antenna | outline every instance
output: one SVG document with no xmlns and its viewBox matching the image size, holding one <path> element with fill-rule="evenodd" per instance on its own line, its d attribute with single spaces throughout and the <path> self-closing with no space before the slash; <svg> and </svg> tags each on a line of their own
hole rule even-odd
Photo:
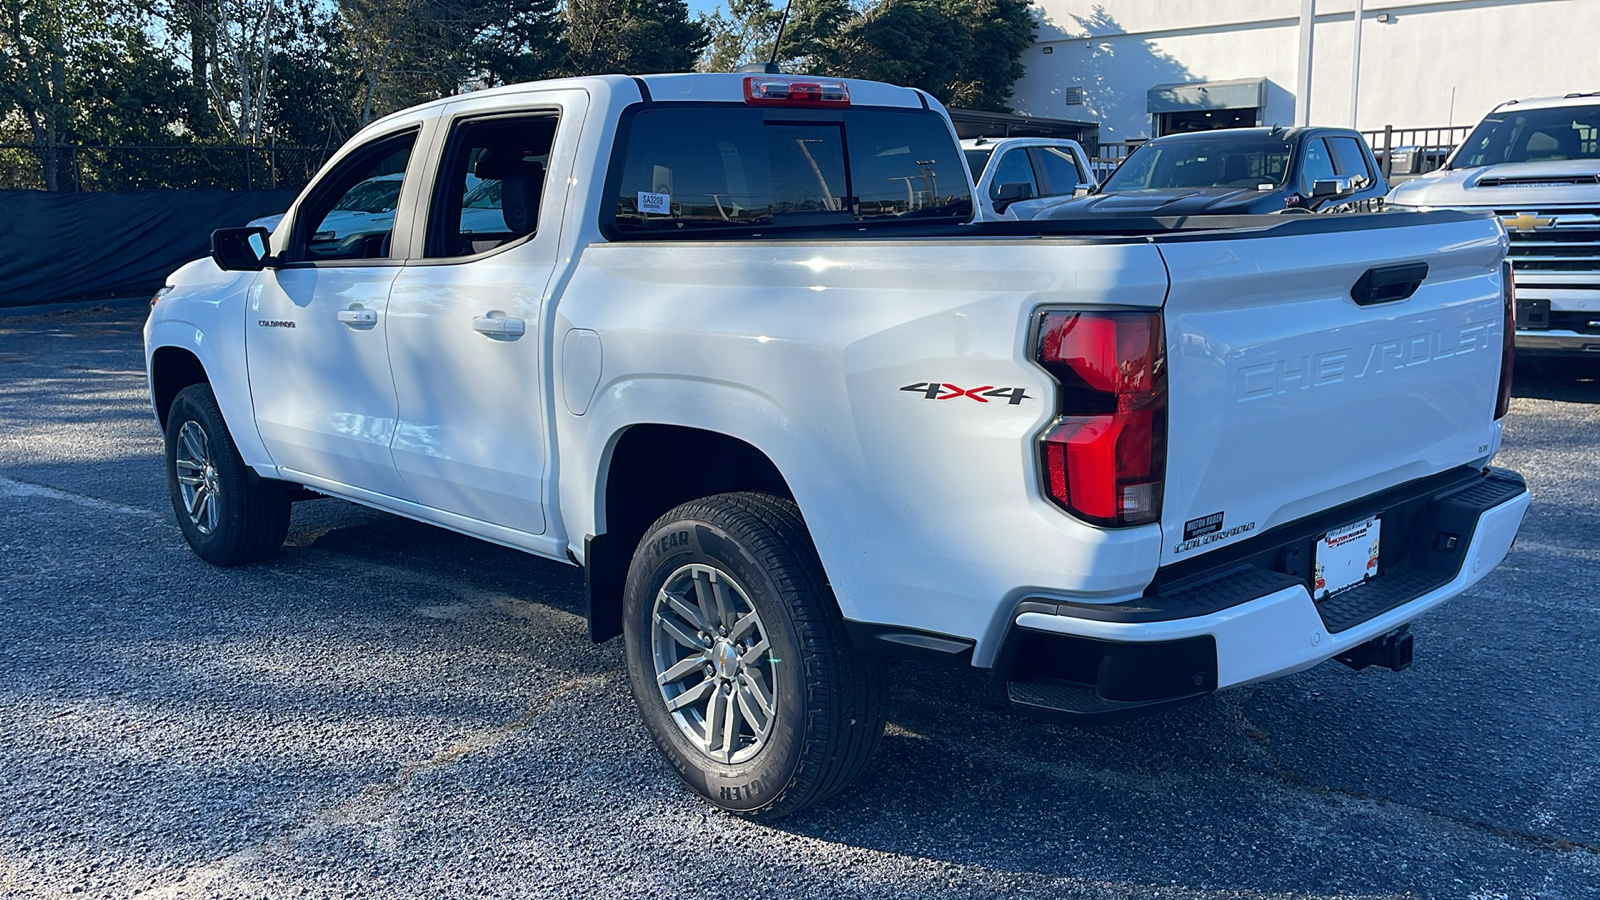
<svg viewBox="0 0 1600 900">
<path fill-rule="evenodd" d="M 752 62 L 739 66 L 735 71 L 741 73 L 781 74 L 781 68 L 776 64 L 776 59 L 789 15 L 793 0 L 787 0 L 780 22 L 777 35 L 773 43 L 771 56 L 767 62 Z"/>
<path fill-rule="evenodd" d="M 778 32 L 773 44 L 772 53 L 768 63 L 770 67 L 776 65 L 776 59 L 789 15 L 793 0 L 787 0 L 780 22 Z"/>
</svg>

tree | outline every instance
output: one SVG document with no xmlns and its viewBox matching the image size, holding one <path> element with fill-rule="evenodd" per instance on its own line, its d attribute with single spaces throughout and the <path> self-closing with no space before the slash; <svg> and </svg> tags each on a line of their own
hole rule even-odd
<svg viewBox="0 0 1600 900">
<path fill-rule="evenodd" d="M 562 69 L 565 75 L 583 75 L 613 73 L 636 74 L 692 71 L 709 38 L 706 28 L 699 22 L 690 20 L 686 0 L 568 0 L 564 12 L 567 53 Z"/>
<path fill-rule="evenodd" d="M 920 87 L 950 105 L 1007 112 L 1014 85 L 1024 72 L 1021 55 L 1032 43 L 1037 29 L 1030 0 L 873 0 L 857 7 L 846 0 L 794 0 L 789 26 L 785 29 L 777 56 L 785 71 L 864 78 Z M 768 59 L 776 36 L 784 0 L 730 0 L 728 10 L 703 19 L 712 36 L 701 66 L 702 71 L 731 71 L 742 63 Z"/>
<path fill-rule="evenodd" d="M 794 0 L 789 9 L 789 17 L 782 27 L 782 44 L 774 54 L 774 45 L 784 13 L 784 0 L 729 0 L 727 16 L 720 11 L 700 21 L 709 33 L 710 41 L 700 65 L 702 72 L 729 72 L 746 63 L 766 61 L 775 57 L 785 71 L 811 73 L 826 55 L 826 45 L 856 13 L 848 0 Z"/>
<path fill-rule="evenodd" d="M 549 77 L 566 57 L 558 0 L 340 0 L 343 41 L 350 51 L 360 89 L 359 121 L 365 123 L 384 112 L 477 87 Z"/>
<path fill-rule="evenodd" d="M 1021 55 L 1032 45 L 1037 34 L 1037 26 L 1030 0 L 969 0 L 953 3 L 947 2 L 946 9 L 955 13 L 966 23 L 971 38 L 969 54 L 949 88 L 948 96 L 940 95 L 941 101 L 958 107 L 1007 112 L 1015 84 L 1026 72 Z"/>
<path fill-rule="evenodd" d="M 301 0 L 279 20 L 285 33 L 274 48 L 271 67 L 274 83 L 265 100 L 265 115 L 274 143 L 289 146 L 332 148 L 340 145 L 361 126 L 357 101 L 360 86 L 353 76 L 356 66 L 351 49 L 346 40 L 337 11 L 306 0 Z"/>
<path fill-rule="evenodd" d="M 45 189 L 55 191 L 78 190 L 78 162 L 71 144 L 172 141 L 174 127 L 197 111 L 199 94 L 187 83 L 181 71 L 152 43 L 139 17 L 89 0 L 0 0 L 0 127 L 0 133 L 20 129 L 22 138 L 38 147 Z"/>
</svg>

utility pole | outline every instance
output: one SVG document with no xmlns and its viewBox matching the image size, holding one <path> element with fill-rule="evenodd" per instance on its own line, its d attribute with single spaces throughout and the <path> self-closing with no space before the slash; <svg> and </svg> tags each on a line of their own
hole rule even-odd
<svg viewBox="0 0 1600 900">
<path fill-rule="evenodd" d="M 1299 67 L 1297 88 L 1295 122 L 1296 126 L 1305 126 L 1310 124 L 1310 112 L 1314 11 L 1315 0 L 1301 0 L 1301 10 L 1299 22 Z"/>
<path fill-rule="evenodd" d="M 1362 47 L 1362 33 L 1364 9 L 1364 0 L 1354 0 L 1353 36 L 1352 41 L 1352 63 L 1349 126 L 1353 129 L 1358 127 L 1357 117 Z"/>
</svg>

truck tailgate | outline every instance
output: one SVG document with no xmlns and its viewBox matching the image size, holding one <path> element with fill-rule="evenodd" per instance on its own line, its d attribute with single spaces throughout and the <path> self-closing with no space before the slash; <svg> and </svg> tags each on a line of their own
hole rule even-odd
<svg viewBox="0 0 1600 900">
<path fill-rule="evenodd" d="M 1157 242 L 1172 278 L 1165 309 L 1169 368 L 1169 448 L 1163 512 L 1162 565 L 1189 559 L 1332 506 L 1489 456 L 1498 446 L 1499 425 L 1493 419 L 1501 370 L 1504 311 L 1500 266 L 1506 238 L 1494 220 L 1384 214 L 1350 221 L 1323 233 L 1175 237 Z M 1352 288 L 1370 270 L 1415 274 L 1425 261 L 1427 277 L 1410 297 L 1358 306 Z"/>
</svg>

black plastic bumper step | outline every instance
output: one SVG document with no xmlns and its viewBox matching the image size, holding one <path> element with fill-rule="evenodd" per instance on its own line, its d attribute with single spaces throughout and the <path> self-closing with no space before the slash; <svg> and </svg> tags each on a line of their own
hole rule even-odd
<svg viewBox="0 0 1600 900">
<path fill-rule="evenodd" d="M 1190 695 L 1146 701 L 1118 701 L 1104 699 L 1098 695 L 1094 686 L 1065 682 L 1006 682 L 1007 698 L 1019 711 L 1059 718 L 1068 718 L 1076 722 L 1103 721 L 1141 714 L 1191 701 L 1210 692 L 1203 691 Z"/>
</svg>

